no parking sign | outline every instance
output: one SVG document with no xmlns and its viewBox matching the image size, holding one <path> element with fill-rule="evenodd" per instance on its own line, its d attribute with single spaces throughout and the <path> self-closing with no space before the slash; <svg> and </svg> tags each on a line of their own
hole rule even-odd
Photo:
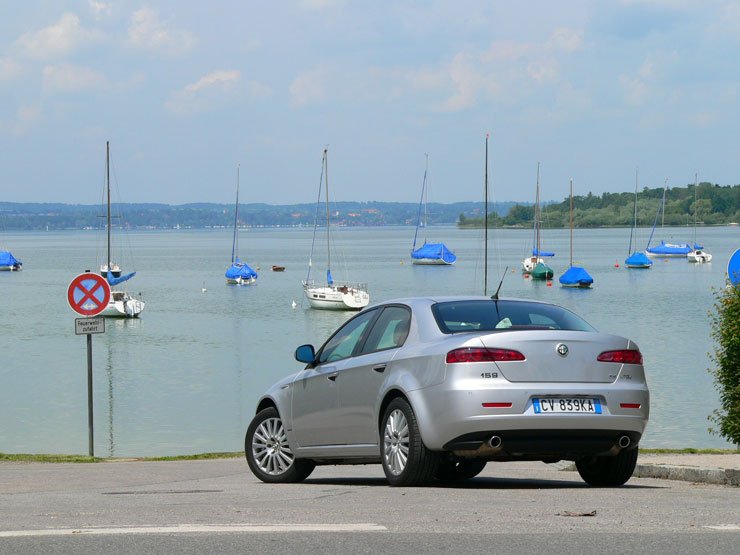
<svg viewBox="0 0 740 555">
<path fill-rule="evenodd" d="M 110 286 L 105 278 L 97 274 L 88 272 L 79 275 L 74 278 L 69 285 L 67 293 L 67 299 L 70 306 L 75 312 L 84 316 L 94 316 L 102 312 L 107 306 L 109 302 L 111 294 Z"/>
</svg>

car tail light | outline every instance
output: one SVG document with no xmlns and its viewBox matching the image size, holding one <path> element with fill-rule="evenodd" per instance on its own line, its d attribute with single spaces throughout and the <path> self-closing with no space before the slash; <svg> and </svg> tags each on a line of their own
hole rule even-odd
<svg viewBox="0 0 740 555">
<path fill-rule="evenodd" d="M 620 403 L 620 408 L 627 409 L 639 409 L 641 408 L 641 404 L 639 403 Z"/>
<path fill-rule="evenodd" d="M 510 402 L 485 402 L 481 404 L 485 408 L 510 408 L 512 407 L 512 403 Z"/>
<path fill-rule="evenodd" d="M 456 349 L 447 353 L 446 358 L 447 363 L 493 362 L 500 361 L 520 361 L 525 360 L 524 355 L 518 351 L 506 349 L 489 349 L 484 347 L 480 348 L 464 348 Z"/>
<path fill-rule="evenodd" d="M 641 352 L 638 350 L 624 349 L 626 350 L 618 350 L 602 352 L 597 358 L 598 361 L 603 362 L 609 362 L 625 364 L 642 364 L 643 360 Z"/>
</svg>

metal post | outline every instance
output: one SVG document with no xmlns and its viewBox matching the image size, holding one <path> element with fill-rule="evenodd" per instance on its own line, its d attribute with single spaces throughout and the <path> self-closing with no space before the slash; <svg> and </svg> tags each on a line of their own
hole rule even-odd
<svg viewBox="0 0 740 555">
<path fill-rule="evenodd" d="M 87 376 L 88 380 L 88 412 L 89 434 L 89 456 L 94 458 L 94 445 L 93 422 L 93 384 L 92 361 L 92 334 L 87 334 L 87 361 L 88 371 Z"/>
</svg>

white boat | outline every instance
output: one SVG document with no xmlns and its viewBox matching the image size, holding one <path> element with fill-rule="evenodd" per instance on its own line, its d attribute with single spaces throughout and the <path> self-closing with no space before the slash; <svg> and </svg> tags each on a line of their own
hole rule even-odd
<svg viewBox="0 0 740 555">
<path fill-rule="evenodd" d="M 531 275 L 538 279 L 549 279 L 553 277 L 553 271 L 545 262 L 543 257 L 550 257 L 554 256 L 554 252 L 546 252 L 541 250 L 541 223 L 540 200 L 539 182 L 540 164 L 538 163 L 537 169 L 536 198 L 534 208 L 534 235 L 532 253 L 531 255 L 522 260 L 522 273 L 526 275 Z"/>
<path fill-rule="evenodd" d="M 133 272 L 123 275 L 120 266 L 112 262 L 111 245 L 111 210 L 110 187 L 110 165 L 109 142 L 106 142 L 106 195 L 107 215 L 106 222 L 107 240 L 106 259 L 100 266 L 100 274 L 106 278 L 111 286 L 111 296 L 108 305 L 100 315 L 107 317 L 135 318 L 139 316 L 144 309 L 145 305 L 140 293 L 135 295 L 124 290 L 118 289 L 117 286 L 131 279 L 137 272 Z"/>
<path fill-rule="evenodd" d="M 712 255 L 700 248 L 697 242 L 696 232 L 697 230 L 697 199 L 698 175 L 695 174 L 695 181 L 694 190 L 695 194 L 694 211 L 694 229 L 693 248 L 687 255 L 687 261 L 691 263 L 709 263 L 712 259 Z"/>
<path fill-rule="evenodd" d="M 258 275 L 250 266 L 240 260 L 238 254 L 238 220 L 239 198 L 239 166 L 237 169 L 237 184 L 236 193 L 235 214 L 232 246 L 231 265 L 225 273 L 226 280 L 227 284 L 238 285 L 250 285 L 256 282 Z"/>
<path fill-rule="evenodd" d="M 314 229 L 314 236 L 307 277 L 302 283 L 305 296 L 311 308 L 331 310 L 360 310 L 369 304 L 370 298 L 366 285 L 361 283 L 341 282 L 334 281 L 331 272 L 330 210 L 329 205 L 327 148 L 323 152 L 321 176 Z M 313 253 L 318 225 L 318 220 L 322 183 L 325 184 L 326 206 L 326 231 L 327 261 L 326 284 L 317 284 L 315 280 L 310 278 L 312 266 Z"/>
</svg>

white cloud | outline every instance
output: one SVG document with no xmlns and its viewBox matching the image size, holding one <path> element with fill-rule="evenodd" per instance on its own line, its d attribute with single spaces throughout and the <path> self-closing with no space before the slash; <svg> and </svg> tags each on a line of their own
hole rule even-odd
<svg viewBox="0 0 740 555">
<path fill-rule="evenodd" d="M 18 76 L 21 72 L 21 66 L 13 60 L 9 58 L 0 59 L 0 83 L 11 80 Z"/>
<path fill-rule="evenodd" d="M 99 40 L 103 37 L 103 33 L 94 29 L 86 29 L 82 27 L 78 15 L 68 13 L 63 15 L 57 23 L 35 32 L 24 33 L 15 43 L 32 58 L 47 59 L 65 55 L 81 47 Z"/>
<path fill-rule="evenodd" d="M 189 51 L 196 43 L 195 35 L 185 30 L 174 30 L 167 27 L 166 23 L 161 21 L 155 11 L 149 8 L 142 8 L 132 14 L 130 26 L 128 32 L 128 39 L 130 44 L 138 48 L 154 51 L 169 55 L 178 55 Z"/>
<path fill-rule="evenodd" d="M 83 91 L 88 89 L 97 88 L 105 84 L 105 78 L 99 73 L 89 68 L 70 64 L 60 64 L 44 67 L 43 72 L 43 88 L 48 92 L 62 92 L 66 93 Z"/>
<path fill-rule="evenodd" d="M 321 10 L 328 9 L 343 5 L 345 2 L 345 0 L 302 0 L 301 3 L 303 7 L 312 10 Z"/>
<path fill-rule="evenodd" d="M 112 12 L 112 3 L 108 2 L 104 2 L 97 0 L 88 0 L 88 5 L 97 19 L 102 15 L 106 15 L 110 16 Z"/>
<path fill-rule="evenodd" d="M 471 107 L 475 105 L 478 93 L 482 87 L 483 80 L 479 72 L 473 65 L 468 56 L 458 54 L 449 65 L 447 69 L 447 77 L 452 93 L 446 100 L 436 106 L 436 109 L 443 112 L 454 112 L 463 110 Z"/>
<path fill-rule="evenodd" d="M 178 115 L 189 115 L 208 111 L 220 106 L 230 99 L 238 96 L 240 92 L 245 91 L 246 96 L 252 99 L 264 98 L 270 94 L 270 89 L 263 84 L 253 81 L 248 82 L 245 87 L 241 85 L 242 78 L 240 70 L 217 70 L 184 87 L 182 90 L 175 92 L 165 104 L 166 108 L 172 113 Z"/>
<path fill-rule="evenodd" d="M 0 125 L 0 129 L 4 129 L 15 135 L 24 135 L 29 132 L 34 128 L 41 118 L 42 113 L 40 107 L 31 105 L 22 105 L 16 112 L 11 122 Z"/>
<path fill-rule="evenodd" d="M 329 73 L 326 68 L 317 68 L 313 70 L 301 73 L 294 79 L 289 88 L 291 99 L 291 105 L 299 107 L 310 104 L 324 102 L 327 98 L 327 84 Z"/>
<path fill-rule="evenodd" d="M 575 30 L 561 27 L 554 30 L 548 43 L 550 49 L 562 51 L 569 53 L 580 50 L 583 44 L 582 34 Z"/>
</svg>

